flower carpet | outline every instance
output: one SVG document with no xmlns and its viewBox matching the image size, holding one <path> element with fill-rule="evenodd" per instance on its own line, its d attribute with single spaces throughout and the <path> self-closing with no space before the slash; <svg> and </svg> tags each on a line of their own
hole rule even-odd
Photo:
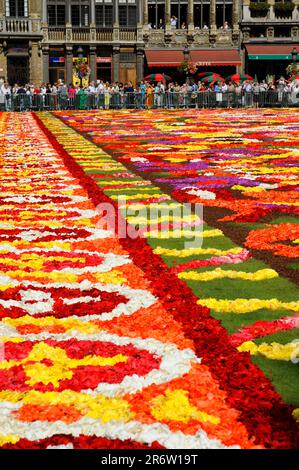
<svg viewBox="0 0 299 470">
<path fill-rule="evenodd" d="M 299 307 L 297 282 L 298 262 L 298 161 L 298 119 L 293 111 L 220 113 L 188 111 L 177 112 L 72 112 L 25 114 L 0 113 L 0 168 L 1 174 L 0 265 L 0 444 L 2 448 L 168 448 L 172 449 L 233 448 L 297 448 L 298 441 L 299 399 L 298 358 Z M 186 249 L 185 240 L 176 237 L 178 220 L 174 220 L 170 231 L 163 232 L 163 220 L 156 215 L 162 231 L 148 231 L 147 220 L 137 213 L 142 207 L 180 207 L 185 201 L 204 205 L 203 245 Z M 101 225 L 100 204 L 118 205 L 120 195 L 124 197 L 122 211 L 115 216 L 128 226 L 138 225 L 144 229 L 144 238 L 120 238 L 118 223 L 112 228 Z M 192 212 L 184 220 L 186 230 L 197 217 Z"/>
</svg>

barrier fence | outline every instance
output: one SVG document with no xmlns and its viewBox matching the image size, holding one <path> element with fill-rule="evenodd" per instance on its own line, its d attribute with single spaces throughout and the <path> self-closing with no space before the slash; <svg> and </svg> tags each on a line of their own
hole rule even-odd
<svg viewBox="0 0 299 470">
<path fill-rule="evenodd" d="M 113 109 L 143 109 L 147 108 L 152 109 L 163 108 L 168 109 L 191 108 L 235 108 L 258 107 L 282 107 L 299 106 L 299 93 L 292 92 L 264 91 L 258 93 L 248 92 L 241 93 L 204 91 L 202 92 L 172 92 L 145 94 L 141 93 L 92 93 L 94 94 L 86 93 L 74 95 L 61 94 L 34 94 L 0 95 L 0 110 L 5 111 L 40 111 L 47 110 L 52 111 L 56 110 Z"/>
</svg>

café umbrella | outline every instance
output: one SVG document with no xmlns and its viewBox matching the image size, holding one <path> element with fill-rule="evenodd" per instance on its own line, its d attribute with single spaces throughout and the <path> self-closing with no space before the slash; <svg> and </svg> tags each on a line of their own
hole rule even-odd
<svg viewBox="0 0 299 470">
<path fill-rule="evenodd" d="M 224 81 L 222 77 L 217 74 L 213 74 L 213 75 L 208 76 L 201 79 L 202 82 L 207 84 L 216 83 L 220 83 Z"/>
<path fill-rule="evenodd" d="M 252 81 L 253 79 L 254 78 L 247 74 L 234 74 L 227 77 L 226 80 L 235 82 L 239 83 L 243 83 L 245 81 Z"/>
<path fill-rule="evenodd" d="M 161 82 L 166 81 L 170 81 L 172 78 L 169 76 L 165 74 L 162 74 L 159 73 L 155 74 L 150 74 L 143 78 L 146 80 L 151 81 Z"/>
<path fill-rule="evenodd" d="M 211 71 L 207 71 L 205 72 L 201 72 L 197 74 L 197 77 L 201 79 L 202 78 L 203 78 L 213 75 L 221 77 L 220 76 L 220 75 Z"/>
</svg>

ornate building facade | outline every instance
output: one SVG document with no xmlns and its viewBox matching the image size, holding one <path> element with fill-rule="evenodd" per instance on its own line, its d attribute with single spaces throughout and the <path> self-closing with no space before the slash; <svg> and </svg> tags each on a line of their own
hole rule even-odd
<svg viewBox="0 0 299 470">
<path fill-rule="evenodd" d="M 278 2 L 295 4 L 289 16 L 284 10 L 284 17 L 279 16 L 275 0 L 266 2 L 243 0 L 55 0 L 0 0 L 0 75 L 8 78 L 9 82 L 56 82 L 59 78 L 70 84 L 73 79 L 73 66 L 78 57 L 83 58 L 89 64 L 92 80 L 101 79 L 110 81 L 135 82 L 141 80 L 145 73 L 165 69 L 174 74 L 183 60 L 189 58 L 203 69 L 212 67 L 221 73 L 240 71 L 247 67 L 249 71 L 261 65 L 258 61 L 259 54 L 253 46 L 286 46 L 295 45 L 298 39 L 299 13 L 297 6 L 299 0 Z M 271 59 L 264 63 L 270 67 Z M 265 16 L 260 16 L 264 10 Z"/>
<path fill-rule="evenodd" d="M 282 1 L 270 0 L 262 2 L 260 1 L 244 0 L 242 7 L 242 19 L 241 23 L 242 37 L 242 47 L 246 69 L 251 75 L 255 75 L 259 78 L 264 78 L 266 74 L 278 76 L 285 73 L 286 66 L 292 61 L 292 50 L 295 48 L 299 53 L 299 0 L 286 0 Z"/>
<path fill-rule="evenodd" d="M 89 63 L 92 81 L 98 78 L 106 80 L 135 82 L 143 78 L 145 71 L 156 71 L 160 66 L 174 68 L 184 60 L 184 51 L 188 50 L 191 59 L 203 66 L 228 66 L 234 69 L 241 66 L 240 55 L 240 0 L 62 0 L 0 0 L 0 76 L 6 76 L 9 81 L 54 82 L 60 78 L 69 83 L 73 80 L 73 66 L 76 58 L 81 57 Z"/>
</svg>

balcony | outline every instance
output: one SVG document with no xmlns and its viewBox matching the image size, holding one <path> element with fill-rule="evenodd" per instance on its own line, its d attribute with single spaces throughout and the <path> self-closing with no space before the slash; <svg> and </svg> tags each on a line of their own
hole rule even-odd
<svg viewBox="0 0 299 470">
<path fill-rule="evenodd" d="M 123 28 L 121 28 L 120 31 L 120 40 L 126 42 L 135 42 L 137 39 L 137 33 L 135 29 Z"/>
<path fill-rule="evenodd" d="M 103 29 L 97 28 L 96 31 L 96 41 L 99 42 L 112 42 L 113 40 L 113 30 L 112 28 L 108 29 Z"/>
<path fill-rule="evenodd" d="M 275 10 L 273 5 L 270 5 L 267 13 L 263 16 L 256 16 L 252 14 L 248 6 L 244 5 L 243 8 L 242 23 L 245 24 L 253 23 L 254 24 L 271 23 L 275 24 L 276 23 L 286 24 L 291 23 L 299 23 L 299 9 L 295 6 L 294 10 L 290 14 L 289 16 L 280 15 L 279 12 Z"/>
<path fill-rule="evenodd" d="M 41 35 L 41 29 L 40 20 L 38 20 L 27 18 L 12 18 L 4 17 L 0 19 L 0 35 L 16 36 Z"/>
<path fill-rule="evenodd" d="M 48 33 L 48 37 L 49 41 L 60 42 L 64 42 L 66 33 L 65 32 L 65 28 L 54 27 L 50 27 Z"/>
<path fill-rule="evenodd" d="M 44 34 L 45 42 L 75 43 L 84 43 L 88 44 L 93 43 L 95 44 L 100 42 L 105 43 L 111 43 L 115 40 L 126 43 L 136 42 L 137 38 L 137 33 L 136 29 L 128 28 L 122 28 L 118 30 L 114 30 L 111 28 L 102 28 L 80 27 L 54 27 L 50 26 L 48 29 L 48 35 L 45 29 Z M 117 31 L 117 37 L 115 37 L 113 33 Z"/>
<path fill-rule="evenodd" d="M 191 33 L 185 29 L 173 29 L 169 32 L 162 30 L 149 30 L 145 29 L 143 32 L 145 42 L 148 48 L 164 49 L 166 45 L 178 49 L 183 48 L 187 41 L 192 43 L 192 47 L 209 47 L 211 39 L 209 30 L 203 29 L 194 29 Z M 219 28 L 216 32 L 216 34 L 213 38 L 213 43 L 217 47 L 233 45 L 235 41 L 232 30 L 224 30 Z"/>
<path fill-rule="evenodd" d="M 72 38 L 74 42 L 89 42 L 91 41 L 90 28 L 81 27 L 74 27 L 72 30 Z"/>
</svg>

